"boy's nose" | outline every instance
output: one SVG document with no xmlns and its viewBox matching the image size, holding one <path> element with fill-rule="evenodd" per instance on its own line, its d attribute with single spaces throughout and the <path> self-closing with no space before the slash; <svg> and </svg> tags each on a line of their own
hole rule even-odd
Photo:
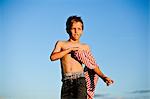
<svg viewBox="0 0 150 99">
<path fill-rule="evenodd" d="M 77 29 L 75 29 L 75 33 L 77 33 Z"/>
</svg>

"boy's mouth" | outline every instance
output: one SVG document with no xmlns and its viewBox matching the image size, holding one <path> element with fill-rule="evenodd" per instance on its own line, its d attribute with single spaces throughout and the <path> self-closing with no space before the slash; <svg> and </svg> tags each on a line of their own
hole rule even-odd
<svg viewBox="0 0 150 99">
<path fill-rule="evenodd" d="M 80 36 L 77 34 L 73 35 L 76 36 Z"/>
</svg>

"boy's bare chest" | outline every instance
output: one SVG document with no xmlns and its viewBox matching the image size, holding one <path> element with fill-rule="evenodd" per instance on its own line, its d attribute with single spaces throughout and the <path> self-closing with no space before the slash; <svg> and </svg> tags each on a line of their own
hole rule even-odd
<svg viewBox="0 0 150 99">
<path fill-rule="evenodd" d="M 75 65 L 80 65 L 80 64 L 74 57 L 72 53 L 68 53 L 70 54 L 67 54 L 63 56 L 61 61 L 63 65 L 64 65 L 64 64 L 68 66 L 68 65 L 72 65 L 70 66 Z"/>
<path fill-rule="evenodd" d="M 74 44 L 70 43 L 66 43 L 62 45 L 61 49 L 64 50 L 74 47 L 78 47 L 82 49 L 83 47 L 83 45 L 81 44 Z"/>
</svg>

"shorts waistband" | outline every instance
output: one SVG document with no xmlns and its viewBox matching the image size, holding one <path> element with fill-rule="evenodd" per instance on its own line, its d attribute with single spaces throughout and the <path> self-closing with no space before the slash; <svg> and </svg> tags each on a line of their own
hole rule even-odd
<svg viewBox="0 0 150 99">
<path fill-rule="evenodd" d="M 81 77 L 85 77 L 83 72 L 76 72 L 74 73 L 65 73 L 63 77 L 62 81 L 70 79 L 76 79 Z"/>
</svg>

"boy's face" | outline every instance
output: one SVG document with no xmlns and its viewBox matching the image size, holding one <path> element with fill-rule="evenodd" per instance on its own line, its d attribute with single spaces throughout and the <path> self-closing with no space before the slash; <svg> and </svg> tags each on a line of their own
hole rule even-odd
<svg viewBox="0 0 150 99">
<path fill-rule="evenodd" d="M 70 32 L 71 32 L 71 35 L 70 35 L 72 39 L 77 40 L 79 40 L 81 35 L 83 31 L 82 27 L 82 23 L 80 22 L 73 22 Z"/>
</svg>

